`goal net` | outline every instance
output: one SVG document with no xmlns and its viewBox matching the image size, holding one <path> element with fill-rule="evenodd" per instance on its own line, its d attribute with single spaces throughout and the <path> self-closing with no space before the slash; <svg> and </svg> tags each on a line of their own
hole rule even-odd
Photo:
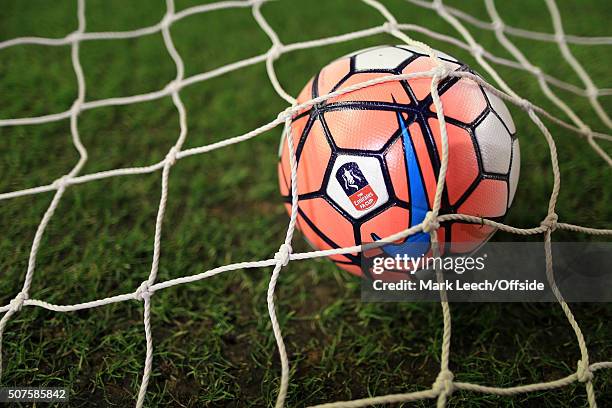
<svg viewBox="0 0 612 408">
<path fill-rule="evenodd" d="M 30 125 L 62 121 L 70 121 L 72 142 L 80 158 L 65 175 L 47 184 L 20 190 L 0 193 L 0 200 L 51 192 L 53 196 L 32 240 L 31 249 L 21 291 L 13 295 L 10 303 L 0 307 L 0 348 L 3 334 L 10 329 L 10 320 L 24 307 L 38 307 L 61 313 L 101 307 L 119 302 L 137 301 L 143 303 L 143 322 L 146 353 L 136 407 L 143 407 L 150 377 L 154 369 L 151 305 L 158 291 L 246 268 L 269 268 L 271 272 L 267 294 L 268 311 L 281 363 L 280 378 L 276 406 L 284 406 L 290 379 L 290 365 L 275 305 L 275 290 L 281 271 L 295 261 L 363 251 L 361 246 L 297 253 L 291 247 L 297 218 L 296 161 L 292 137 L 284 138 L 290 151 L 292 198 L 291 215 L 285 238 L 274 257 L 225 265 L 196 274 L 163 281 L 157 279 L 162 248 L 162 228 L 169 195 L 169 176 L 176 162 L 189 156 L 200 155 L 246 141 L 276 127 L 290 131 L 292 117 L 304 108 L 345 93 L 384 82 L 415 78 L 431 78 L 431 93 L 437 113 L 442 141 L 441 164 L 433 208 L 422 223 L 381 241 L 388 242 L 426 231 L 437 246 L 436 226 L 442 222 L 455 220 L 488 225 L 509 233 L 542 237 L 545 245 L 546 272 L 553 288 L 551 238 L 555 230 L 568 230 L 577 234 L 612 235 L 612 230 L 572 224 L 570 220 L 559 220 L 555 212 L 561 180 L 555 139 L 547 127 L 548 122 L 574 133 L 593 149 L 601 159 L 600 166 L 612 166 L 612 160 L 601 143 L 612 141 L 611 134 L 594 131 L 557 91 L 562 90 L 588 102 L 594 113 L 608 129 L 612 129 L 612 121 L 599 101 L 602 96 L 612 95 L 612 89 L 599 89 L 572 52 L 572 47 L 595 45 L 612 45 L 612 37 L 584 37 L 566 34 L 555 0 L 544 0 L 554 28 L 554 33 L 535 32 L 510 26 L 503 21 L 494 0 L 483 1 L 490 21 L 481 20 L 440 1 L 406 0 L 405 7 L 429 8 L 458 32 L 459 36 L 449 36 L 416 24 L 398 21 L 382 3 L 376 0 L 362 0 L 373 12 L 385 19 L 383 24 L 353 32 L 314 40 L 285 44 L 268 22 L 261 10 L 266 0 L 224 1 L 196 6 L 177 11 L 173 0 L 167 0 L 165 16 L 156 24 L 131 31 L 113 32 L 90 32 L 86 31 L 85 0 L 78 0 L 78 29 L 62 38 L 21 37 L 0 42 L 0 49 L 32 44 L 54 47 L 69 46 L 78 92 L 70 109 L 39 116 L 0 119 L 0 127 Z M 134 291 L 76 304 L 54 304 L 28 296 L 35 276 L 37 256 L 45 230 L 68 188 L 102 179 L 161 172 L 161 191 L 154 231 L 153 254 L 148 278 Z M 549 148 L 553 183 L 546 215 L 539 225 L 521 228 L 464 214 L 439 214 L 442 193 L 448 165 L 448 142 L 442 105 L 438 93 L 438 84 L 449 76 L 469 78 L 504 100 L 521 108 L 542 136 Z M 299 105 L 278 80 L 274 62 L 283 54 L 374 36 L 378 34 L 390 34 L 399 42 L 421 49 L 433 59 L 434 69 L 420 73 L 388 76 L 360 83 L 316 98 Z M 176 141 L 162 161 L 142 167 L 120 168 L 87 174 L 81 172 L 88 159 L 88 151 L 79 134 L 79 116 L 82 112 L 103 107 L 135 104 L 170 97 L 179 115 L 179 131 Z M 183 88 L 256 64 L 265 64 L 271 86 L 287 103 L 287 108 L 267 123 L 246 133 L 194 148 L 183 149 L 188 134 L 187 111 L 180 96 Z M 177 69 L 175 78 L 162 89 L 150 93 L 106 99 L 87 100 L 85 78 L 79 55 L 80 44 L 87 41 L 135 38 L 161 32 L 168 55 Z M 196 14 L 231 8 L 248 8 L 271 44 L 267 52 L 191 76 L 186 76 L 183 60 L 174 43 L 170 28 L 176 22 Z M 580 358 L 576 363 L 576 371 L 556 380 L 510 387 L 458 382 L 449 367 L 451 356 L 451 309 L 442 291 L 443 334 L 439 373 L 431 388 L 420 391 L 323 404 L 330 407 L 353 407 L 436 398 L 438 406 L 445 406 L 449 396 L 456 390 L 505 395 L 533 392 L 567 386 L 575 382 L 583 382 L 590 407 L 596 407 L 596 391 L 592 383 L 595 371 L 612 368 L 612 361 L 591 362 L 583 333 L 563 295 L 557 290 L 555 295 L 575 335 Z M 544 72 L 514 44 L 517 38 L 556 44 L 565 61 L 583 83 L 580 87 Z M 412 39 L 413 32 L 469 52 L 478 63 L 473 68 L 493 79 L 490 84 L 474 74 L 448 70 L 427 44 Z M 521 90 L 511 88 L 496 70 L 497 66 L 524 71 L 536 78 L 543 96 L 565 116 L 561 118 L 521 96 Z M 483 47 L 470 32 L 471 26 L 493 32 L 501 48 L 513 58 L 501 57 Z"/>
</svg>

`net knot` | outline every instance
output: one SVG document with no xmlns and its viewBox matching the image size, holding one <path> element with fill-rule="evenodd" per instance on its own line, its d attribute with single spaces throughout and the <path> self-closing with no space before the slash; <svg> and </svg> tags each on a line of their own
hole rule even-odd
<svg viewBox="0 0 612 408">
<path fill-rule="evenodd" d="M 541 68 L 537 67 L 538 66 L 533 66 L 531 69 L 531 71 L 534 75 L 539 76 L 541 76 L 543 74 Z"/>
<path fill-rule="evenodd" d="M 561 32 L 556 32 L 554 37 L 556 42 L 558 43 L 562 43 L 565 42 L 565 35 Z"/>
<path fill-rule="evenodd" d="M 436 217 L 433 212 L 430 211 L 426 213 L 425 217 L 422 222 L 422 228 L 423 232 L 429 233 L 430 232 L 438 229 L 440 225 Z"/>
<path fill-rule="evenodd" d="M 454 385 L 453 381 L 454 377 L 453 373 L 449 370 L 442 370 L 438 375 L 433 385 L 432 384 L 432 388 L 438 395 L 442 393 L 448 396 L 453 393 L 454 389 Z"/>
<path fill-rule="evenodd" d="M 581 129 L 581 134 L 585 136 L 587 139 L 591 139 L 594 137 L 593 132 L 591 128 L 587 126 L 586 128 Z"/>
<path fill-rule="evenodd" d="M 172 81 L 171 81 L 165 86 L 165 90 L 170 92 L 171 93 L 175 93 L 179 91 L 180 89 L 180 85 L 178 81 L 174 80 Z"/>
<path fill-rule="evenodd" d="M 382 26 L 385 31 L 389 33 L 390 33 L 397 30 L 398 29 L 398 25 L 397 22 L 393 22 L 387 21 Z"/>
<path fill-rule="evenodd" d="M 532 109 L 532 105 L 531 102 L 526 99 L 522 98 L 518 100 L 518 104 L 523 110 L 528 111 Z"/>
<path fill-rule="evenodd" d="M 161 27 L 163 28 L 167 28 L 172 24 L 173 20 L 173 15 L 171 14 L 165 14 L 161 21 L 160 22 Z"/>
<path fill-rule="evenodd" d="M 282 46 L 279 44 L 274 44 L 268 51 L 267 53 L 270 58 L 275 59 L 279 58 L 282 53 Z"/>
<path fill-rule="evenodd" d="M 504 23 L 500 20 L 497 20 L 492 23 L 492 28 L 497 31 L 503 31 L 505 27 Z"/>
<path fill-rule="evenodd" d="M 277 119 L 282 121 L 286 121 L 287 119 L 291 118 L 294 107 L 289 107 L 277 114 Z"/>
<path fill-rule="evenodd" d="M 75 31 L 65 36 L 65 40 L 71 43 L 78 41 L 81 34 L 77 31 Z"/>
<path fill-rule="evenodd" d="M 65 175 L 57 179 L 52 183 L 52 187 L 55 189 L 59 190 L 61 188 L 65 188 L 68 184 L 68 182 L 70 178 L 68 175 Z"/>
<path fill-rule="evenodd" d="M 172 166 L 176 163 L 177 159 L 177 155 L 179 151 L 177 147 L 173 146 L 168 152 L 165 158 L 166 163 L 167 163 L 171 166 Z"/>
<path fill-rule="evenodd" d="M 586 137 L 588 139 L 593 137 L 593 132 L 591 128 L 585 124 L 583 124 L 581 123 L 579 127 L 580 131 L 580 133 Z"/>
<path fill-rule="evenodd" d="M 583 383 L 591 381 L 593 378 L 593 374 L 589 366 L 588 359 L 583 359 L 585 360 L 579 360 L 577 364 L 577 373 L 576 371 L 578 381 Z"/>
<path fill-rule="evenodd" d="M 441 79 L 442 79 L 448 76 L 448 75 L 451 71 L 448 66 L 442 63 L 440 65 L 436 66 L 433 70 L 434 75 Z"/>
<path fill-rule="evenodd" d="M 290 257 L 290 255 L 292 251 L 292 248 L 290 244 L 282 244 L 279 248 L 278 252 L 275 253 L 274 259 L 281 263 L 283 265 L 281 266 L 285 266 L 289 263 Z"/>
<path fill-rule="evenodd" d="M 76 100 L 73 104 L 71 108 L 71 114 L 72 116 L 76 116 L 80 113 L 82 105 L 82 101 L 80 100 Z"/>
<path fill-rule="evenodd" d="M 148 281 L 146 280 L 141 283 L 141 284 L 138 288 L 135 293 L 135 296 L 137 300 L 141 300 L 150 299 L 151 296 L 153 292 L 150 290 L 150 286 Z"/>
<path fill-rule="evenodd" d="M 558 214 L 554 213 L 546 216 L 546 217 L 540 224 L 541 226 L 547 228 L 545 229 L 551 230 L 551 232 L 556 230 L 557 226 Z"/>
<path fill-rule="evenodd" d="M 474 44 L 471 49 L 472 53 L 477 56 L 482 56 L 484 53 L 484 48 L 479 44 Z"/>
<path fill-rule="evenodd" d="M 595 98 L 599 96 L 599 92 L 597 88 L 596 87 L 588 86 L 586 90 L 586 96 L 590 98 Z"/>
<path fill-rule="evenodd" d="M 23 306 L 24 302 L 24 301 L 28 299 L 28 295 L 24 292 L 20 292 L 15 298 L 10 301 L 9 308 L 12 312 L 17 312 L 21 310 Z"/>
</svg>

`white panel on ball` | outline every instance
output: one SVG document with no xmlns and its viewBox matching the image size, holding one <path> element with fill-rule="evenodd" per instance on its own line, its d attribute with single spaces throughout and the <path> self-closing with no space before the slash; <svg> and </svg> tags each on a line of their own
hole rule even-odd
<svg viewBox="0 0 612 408">
<path fill-rule="evenodd" d="M 355 60 L 355 67 L 357 71 L 364 70 L 392 70 L 396 68 L 400 65 L 407 59 L 413 55 L 412 52 L 395 47 L 381 47 L 369 50 L 356 55 Z"/>
<path fill-rule="evenodd" d="M 502 99 L 495 95 L 490 92 L 489 90 L 485 89 L 485 93 L 490 103 L 492 108 L 500 117 L 512 135 L 516 132 L 516 128 L 511 115 L 506 105 Z"/>
<path fill-rule="evenodd" d="M 512 147 L 512 161 L 509 178 L 509 194 L 508 207 L 512 204 L 517 187 L 520 171 L 520 152 L 519 139 L 514 139 Z"/>
<path fill-rule="evenodd" d="M 426 50 L 411 46 L 405 45 L 400 45 L 399 47 L 417 54 L 428 55 L 426 51 Z M 455 58 L 447 54 L 437 50 L 433 49 L 437 57 L 446 59 L 447 60 L 454 62 L 458 62 L 459 61 Z"/>
<path fill-rule="evenodd" d="M 508 173 L 510 164 L 512 139 L 507 130 L 497 116 L 489 112 L 485 118 L 476 128 L 475 133 L 481 156 L 485 172 L 504 174 Z"/>
</svg>

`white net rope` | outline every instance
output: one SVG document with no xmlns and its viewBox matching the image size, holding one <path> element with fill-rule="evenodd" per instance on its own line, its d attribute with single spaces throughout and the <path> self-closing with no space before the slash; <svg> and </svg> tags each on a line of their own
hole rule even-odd
<svg viewBox="0 0 612 408">
<path fill-rule="evenodd" d="M 25 306 L 35 306 L 57 312 L 69 312 L 133 300 L 142 301 L 146 352 L 144 368 L 136 406 L 143 406 L 153 365 L 153 345 L 151 327 L 151 296 L 159 290 L 205 279 L 222 273 L 245 268 L 273 268 L 267 292 L 268 310 L 281 362 L 281 378 L 275 406 L 284 406 L 289 382 L 289 363 L 275 308 L 275 289 L 281 269 L 293 261 L 362 251 L 361 246 L 293 254 L 291 247 L 297 216 L 296 161 L 292 137 L 285 137 L 290 153 L 292 197 L 292 210 L 285 240 L 273 258 L 225 265 L 201 273 L 160 282 L 156 282 L 161 249 L 161 233 L 168 196 L 169 173 L 178 160 L 235 144 L 255 137 L 282 124 L 290 131 L 291 117 L 300 110 L 332 97 L 384 82 L 415 78 L 431 78 L 431 91 L 439 122 L 442 141 L 441 164 L 433 208 L 422 223 L 382 240 L 387 243 L 423 231 L 429 233 L 437 251 L 436 229 L 440 222 L 454 220 L 486 224 L 507 232 L 524 235 L 543 235 L 545 244 L 546 273 L 550 283 L 556 289 L 552 270 L 551 235 L 557 229 L 597 235 L 612 235 L 612 229 L 599 229 L 559 222 L 555 210 L 560 187 L 560 173 L 554 139 L 541 117 L 573 132 L 586 141 L 608 165 L 612 167 L 612 159 L 599 145 L 599 141 L 612 141 L 612 135 L 593 131 L 552 89 L 558 88 L 587 99 L 595 113 L 607 127 L 612 129 L 612 121 L 598 101 L 599 96 L 612 95 L 612 89 L 598 89 L 567 45 L 612 45 L 612 37 L 583 37 L 565 34 L 559 12 L 554 0 L 546 0 L 555 33 L 534 32 L 508 26 L 501 19 L 492 0 L 484 0 L 491 22 L 481 21 L 464 12 L 447 6 L 441 1 L 407 0 L 407 5 L 430 8 L 461 34 L 461 39 L 434 32 L 417 25 L 399 23 L 384 5 L 375 0 L 362 0 L 387 20 L 382 25 L 332 37 L 284 45 L 259 10 L 266 0 L 226 1 L 192 7 L 176 12 L 173 0 L 167 0 L 167 10 L 161 21 L 151 26 L 124 32 L 86 32 L 85 0 L 78 0 L 78 29 L 63 38 L 22 37 L 0 42 L 0 49 L 25 44 L 71 47 L 71 58 L 78 86 L 77 97 L 69 110 L 36 117 L 1 119 L 0 126 L 28 125 L 69 120 L 73 145 L 81 157 L 68 173 L 49 184 L 0 194 L 0 201 L 45 192 L 55 193 L 36 231 L 32 244 L 22 290 L 7 305 L 0 307 L 0 376 L 1 380 L 2 336 L 11 318 Z M 77 304 L 57 305 L 29 297 L 41 239 L 67 187 L 111 177 L 151 173 L 161 170 L 161 193 L 155 226 L 153 253 L 149 277 L 133 292 Z M 442 106 L 437 89 L 440 81 L 449 76 L 467 77 L 485 87 L 492 93 L 524 110 L 543 135 L 549 147 L 553 182 L 547 213 L 541 224 L 532 228 L 518 228 L 478 217 L 460 214 L 438 215 L 448 162 L 448 140 Z M 435 63 L 435 68 L 425 72 L 381 77 L 327 94 L 299 105 L 280 85 L 274 67 L 274 61 L 285 53 L 372 36 L 385 32 L 408 44 L 424 50 Z M 143 167 L 122 168 L 79 175 L 89 155 L 79 136 L 78 118 L 81 112 L 99 107 L 125 105 L 164 98 L 170 96 L 178 112 L 180 131 L 175 143 L 162 161 Z M 291 105 L 273 120 L 247 133 L 203 146 L 182 150 L 188 132 L 185 108 L 179 92 L 187 86 L 259 63 L 265 63 L 269 78 L 276 92 Z M 162 32 L 165 47 L 176 68 L 176 78 L 158 91 L 132 96 L 86 101 L 86 84 L 79 56 L 79 44 L 84 41 L 134 38 Z M 170 26 L 175 22 L 195 14 L 229 8 L 251 8 L 254 19 L 273 43 L 267 52 L 186 78 L 184 65 L 170 35 Z M 440 293 L 443 316 L 443 338 L 439 374 L 430 389 L 403 394 L 396 394 L 320 405 L 328 407 L 353 407 L 436 398 L 442 408 L 455 389 L 500 395 L 511 395 L 564 387 L 577 381 L 585 384 L 589 406 L 597 406 L 592 379 L 596 370 L 612 367 L 612 361 L 591 363 L 583 333 L 559 290 L 554 291 L 576 337 L 580 354 L 576 372 L 557 380 L 505 388 L 454 381 L 449 366 L 451 330 L 451 315 L 445 292 Z M 556 43 L 564 58 L 582 81 L 584 89 L 544 73 L 527 58 L 511 41 L 512 36 Z M 471 73 L 450 71 L 441 62 L 430 47 L 409 37 L 406 32 L 416 32 L 470 52 L 482 69 L 492 78 L 499 90 Z M 508 86 L 489 62 L 528 72 L 536 77 L 543 94 L 568 116 L 570 124 L 526 100 Z M 473 37 L 464 23 L 494 32 L 499 42 L 515 59 L 511 60 L 496 56 L 484 49 Z"/>
</svg>

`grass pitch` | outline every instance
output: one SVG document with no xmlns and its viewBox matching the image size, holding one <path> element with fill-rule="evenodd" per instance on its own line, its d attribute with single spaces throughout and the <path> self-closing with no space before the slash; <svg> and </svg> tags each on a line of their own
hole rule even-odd
<svg viewBox="0 0 612 408">
<path fill-rule="evenodd" d="M 358 279 L 336 269 L 330 261 L 318 260 L 294 262 L 282 271 L 277 292 L 277 306 L 292 368 L 287 404 L 296 406 L 429 388 L 438 371 L 442 326 L 439 304 L 361 304 Z M 274 403 L 280 375 L 280 366 L 264 300 L 271 268 L 237 271 L 155 293 L 152 302 L 154 369 L 147 396 L 147 406 L 265 406 Z M 194 274 L 227 263 L 271 257 L 282 241 L 288 220 L 277 190 L 276 165 L 280 127 L 245 143 L 181 160 L 171 170 L 169 198 L 162 238 L 162 255 L 158 281 Z M 72 304 L 133 291 L 149 274 L 161 178 L 159 173 L 106 179 L 68 188 L 43 238 L 30 297 L 58 304 Z M 71 406 L 132 406 L 143 371 L 145 345 L 140 302 L 127 302 L 63 315 L 28 306 L 10 320 L 4 339 L 4 386 L 62 386 L 71 389 Z M 451 368 L 459 380 L 497 386 L 509 386 L 556 379 L 572 373 L 580 356 L 574 334 L 557 304 L 452 304 Z M 134 105 L 93 109 L 79 115 L 79 131 L 90 157 L 81 174 L 123 167 L 147 165 L 161 160 L 178 136 L 178 116 L 169 98 Z M 187 87 L 180 93 L 188 112 L 189 132 L 185 149 L 244 133 L 273 119 L 286 105 L 271 88 L 263 63 Z M 0 118 L 42 115 L 69 109 L 76 96 L 76 83 L 70 60 L 70 48 L 27 45 L 0 50 Z M 82 42 L 81 57 L 87 84 L 87 101 L 159 90 L 175 77 L 174 68 L 159 33 L 136 39 Z M 172 34 L 189 76 L 264 52 L 271 45 L 246 8 L 216 11 L 185 18 L 172 26 Z M 78 158 L 70 139 L 69 120 L 49 124 L 0 128 L 0 193 L 49 183 L 69 171 Z M 612 176 L 609 167 L 577 136 L 547 122 L 558 144 L 562 181 L 557 213 L 562 221 L 609 229 Z M 264 4 L 262 12 L 285 44 L 349 32 L 384 23 L 383 17 L 367 5 L 349 0 L 281 1 Z M 53 193 L 0 201 L 0 304 L 5 305 L 21 289 L 32 238 Z M 516 226 L 534 226 L 545 216 L 552 180 L 548 146 L 524 113 L 511 106 L 521 142 L 522 166 L 518 191 L 507 222 Z M 0 40 L 32 35 L 62 37 L 76 28 L 76 1 L 4 1 L 0 22 Z M 386 34 L 285 55 L 275 63 L 281 84 L 293 95 L 327 62 L 356 49 L 398 42 Z M 158 23 L 166 10 L 163 2 L 86 1 L 87 31 L 127 30 Z M 451 397 L 449 406 L 577 406 L 587 404 L 583 385 L 577 383 L 557 390 L 504 397 L 458 392 Z M 611 306 L 604 303 L 572 306 L 585 335 L 592 361 L 610 360 L 612 352 Z M 559 3 L 567 33 L 581 35 L 610 35 L 606 1 L 590 1 Z M 582 85 L 554 44 L 511 38 L 534 63 L 556 77 Z M 496 5 L 508 24 L 532 30 L 553 32 L 544 4 L 526 1 Z M 570 46 L 599 87 L 610 87 L 611 52 L 607 46 Z M 438 32 L 459 36 L 433 12 L 399 0 L 383 0 L 400 22 L 420 24 Z M 534 78 L 523 72 L 496 66 L 512 88 L 557 116 L 566 118 L 543 97 Z M 595 130 L 605 130 L 584 98 L 559 90 L 558 94 Z M 594 383 L 599 401 L 612 401 L 612 375 L 604 370 L 597 372 Z M 467 26 L 481 44 L 496 55 L 510 57 L 490 32 Z M 458 57 L 482 73 L 468 53 L 408 31 L 415 38 Z M 591 237 L 557 231 L 554 240 L 587 240 Z M 488 21 L 484 5 L 469 3 L 469 13 Z M 298 234 L 294 250 L 308 250 Z M 612 111 L 611 97 L 602 97 L 605 110 Z M 498 233 L 495 240 L 525 239 Z M 177 1 L 179 10 L 200 2 Z M 431 406 L 430 400 L 412 405 Z"/>
</svg>

